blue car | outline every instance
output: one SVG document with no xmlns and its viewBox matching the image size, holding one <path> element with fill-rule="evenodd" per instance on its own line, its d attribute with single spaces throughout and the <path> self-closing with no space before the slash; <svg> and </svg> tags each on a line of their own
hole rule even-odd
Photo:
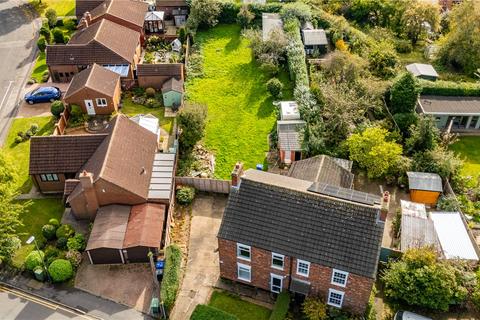
<svg viewBox="0 0 480 320">
<path fill-rule="evenodd" d="M 26 94 L 25 97 L 25 101 L 29 104 L 39 103 L 44 102 L 52 102 L 61 98 L 61 92 L 59 88 L 55 87 L 41 87 L 39 88 Z"/>
</svg>

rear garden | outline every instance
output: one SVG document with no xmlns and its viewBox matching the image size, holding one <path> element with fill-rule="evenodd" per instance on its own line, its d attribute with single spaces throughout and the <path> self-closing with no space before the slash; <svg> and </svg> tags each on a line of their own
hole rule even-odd
<svg viewBox="0 0 480 320">
<path fill-rule="evenodd" d="M 207 31 L 198 32 L 196 40 L 200 47 L 203 57 L 203 76 L 187 80 L 187 99 L 191 102 L 205 104 L 208 108 L 207 121 L 203 143 L 207 149 L 215 154 L 215 176 L 219 178 L 228 178 L 233 167 L 237 161 L 242 160 L 246 168 L 251 168 L 258 164 L 265 163 L 266 153 L 269 149 L 268 136 L 274 127 L 277 117 L 276 108 L 273 104 L 273 100 L 267 92 L 266 83 L 269 78 L 259 67 L 252 57 L 252 53 L 247 39 L 241 36 L 241 28 L 237 25 L 221 25 Z M 287 73 L 282 71 L 279 77 L 284 85 L 284 99 L 292 98 L 292 89 Z"/>
<path fill-rule="evenodd" d="M 459 155 L 464 161 L 464 165 L 462 171 L 463 175 L 468 176 L 477 177 L 480 173 L 480 137 L 470 136 L 466 136 L 464 137 L 460 137 L 457 142 L 456 142 L 449 148 Z"/>
</svg>

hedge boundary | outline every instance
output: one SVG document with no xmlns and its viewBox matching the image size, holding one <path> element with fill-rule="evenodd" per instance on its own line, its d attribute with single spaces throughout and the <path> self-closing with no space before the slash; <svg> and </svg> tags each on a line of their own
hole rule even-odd
<svg viewBox="0 0 480 320">
<path fill-rule="evenodd" d="M 166 248 L 165 252 L 165 265 L 164 274 L 161 285 L 160 294 L 161 299 L 167 309 L 171 309 L 173 307 L 179 287 L 180 283 L 180 276 L 182 257 L 182 253 L 180 248 L 177 245 L 173 244 Z"/>
<path fill-rule="evenodd" d="M 421 94 L 426 95 L 451 96 L 480 96 L 480 85 L 475 83 L 461 82 L 445 81 L 441 80 L 433 81 L 424 80 L 420 79 L 419 82 L 422 89 Z"/>
<path fill-rule="evenodd" d="M 190 320 L 237 320 L 239 319 L 235 316 L 217 308 L 206 305 L 200 304 L 195 307 L 195 308 L 190 318 Z"/>
<path fill-rule="evenodd" d="M 282 320 L 286 318 L 289 309 L 290 303 L 290 294 L 286 291 L 282 291 L 277 297 L 275 304 L 270 317 L 270 320 Z"/>
</svg>

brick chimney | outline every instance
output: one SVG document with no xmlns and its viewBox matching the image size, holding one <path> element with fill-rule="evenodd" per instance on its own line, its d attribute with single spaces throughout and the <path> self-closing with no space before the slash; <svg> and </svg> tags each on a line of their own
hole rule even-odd
<svg viewBox="0 0 480 320">
<path fill-rule="evenodd" d="M 243 163 L 239 162 L 237 162 L 231 174 L 231 179 L 232 187 L 237 187 L 240 185 L 241 177 L 243 174 Z"/>
<path fill-rule="evenodd" d="M 80 26 L 82 26 L 83 28 L 87 28 L 91 23 L 92 17 L 89 11 L 86 11 L 83 15 L 82 19 L 81 17 Z"/>
<path fill-rule="evenodd" d="M 94 186 L 93 181 L 93 174 L 85 170 L 79 174 L 79 178 L 82 189 L 84 195 L 85 203 L 86 214 L 92 218 L 94 218 L 99 207 L 99 203 Z"/>
<path fill-rule="evenodd" d="M 390 195 L 388 191 L 385 191 L 382 196 L 381 202 L 380 215 L 379 220 L 385 222 L 389 211 L 390 203 Z"/>
</svg>

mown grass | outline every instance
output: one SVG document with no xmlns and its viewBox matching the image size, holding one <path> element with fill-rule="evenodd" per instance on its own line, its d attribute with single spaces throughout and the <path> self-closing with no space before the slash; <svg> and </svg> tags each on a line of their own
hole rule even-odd
<svg viewBox="0 0 480 320">
<path fill-rule="evenodd" d="M 463 175 L 468 176 L 478 177 L 480 174 L 480 137 L 468 136 L 460 137 L 457 142 L 456 142 L 449 147 L 456 153 L 464 160 Z"/>
<path fill-rule="evenodd" d="M 20 131 L 25 132 L 30 128 L 32 124 L 37 124 L 39 128 L 36 136 L 49 135 L 53 132 L 54 122 L 52 117 L 33 117 L 31 118 L 16 118 L 13 122 L 4 145 L 1 150 L 11 162 L 15 171 L 15 180 L 11 186 L 19 193 L 28 193 L 32 186 L 32 183 L 29 176 L 29 165 L 30 141 L 26 141 L 18 143 L 14 141 Z"/>
<path fill-rule="evenodd" d="M 218 291 L 214 291 L 211 297 L 209 305 L 216 308 L 238 317 L 239 320 L 249 320 L 253 319 L 258 320 L 269 320 L 272 311 L 262 306 L 261 306 L 242 300 L 237 296 L 223 292 Z"/>
<path fill-rule="evenodd" d="M 39 52 L 34 67 L 32 71 L 31 78 L 33 79 L 38 83 L 39 83 L 43 82 L 42 77 L 43 79 L 43 73 L 48 70 L 48 68 L 46 64 L 46 60 L 45 53 L 43 52 Z"/>
<path fill-rule="evenodd" d="M 155 108 L 149 108 L 143 105 L 137 104 L 133 102 L 131 98 L 123 98 L 122 101 L 122 105 L 121 112 L 129 116 L 133 116 L 139 114 L 151 114 L 158 118 L 162 128 L 170 134 L 173 126 L 173 118 L 166 118 L 164 115 L 165 107 Z"/>
<path fill-rule="evenodd" d="M 75 16 L 75 0 L 30 0 L 30 4 L 34 6 L 38 13 L 43 16 L 47 8 L 51 8 L 55 10 L 58 16 Z"/>
<path fill-rule="evenodd" d="M 227 179 L 236 161 L 243 161 L 245 168 L 253 168 L 256 164 L 265 162 L 267 152 L 269 148 L 267 138 L 276 122 L 276 107 L 272 104 L 273 100 L 269 95 L 265 84 L 270 78 L 260 70 L 252 55 L 248 40 L 241 36 L 241 28 L 237 25 L 221 25 L 214 28 L 197 34 L 196 41 L 201 45 L 204 58 L 204 77 L 187 81 L 187 99 L 191 102 L 206 104 L 208 108 L 207 124 L 203 142 L 207 148 L 215 154 L 216 158 L 215 177 Z M 284 99 L 290 99 L 292 95 L 292 88 L 286 72 L 282 72 L 280 78 L 284 84 Z"/>
</svg>

